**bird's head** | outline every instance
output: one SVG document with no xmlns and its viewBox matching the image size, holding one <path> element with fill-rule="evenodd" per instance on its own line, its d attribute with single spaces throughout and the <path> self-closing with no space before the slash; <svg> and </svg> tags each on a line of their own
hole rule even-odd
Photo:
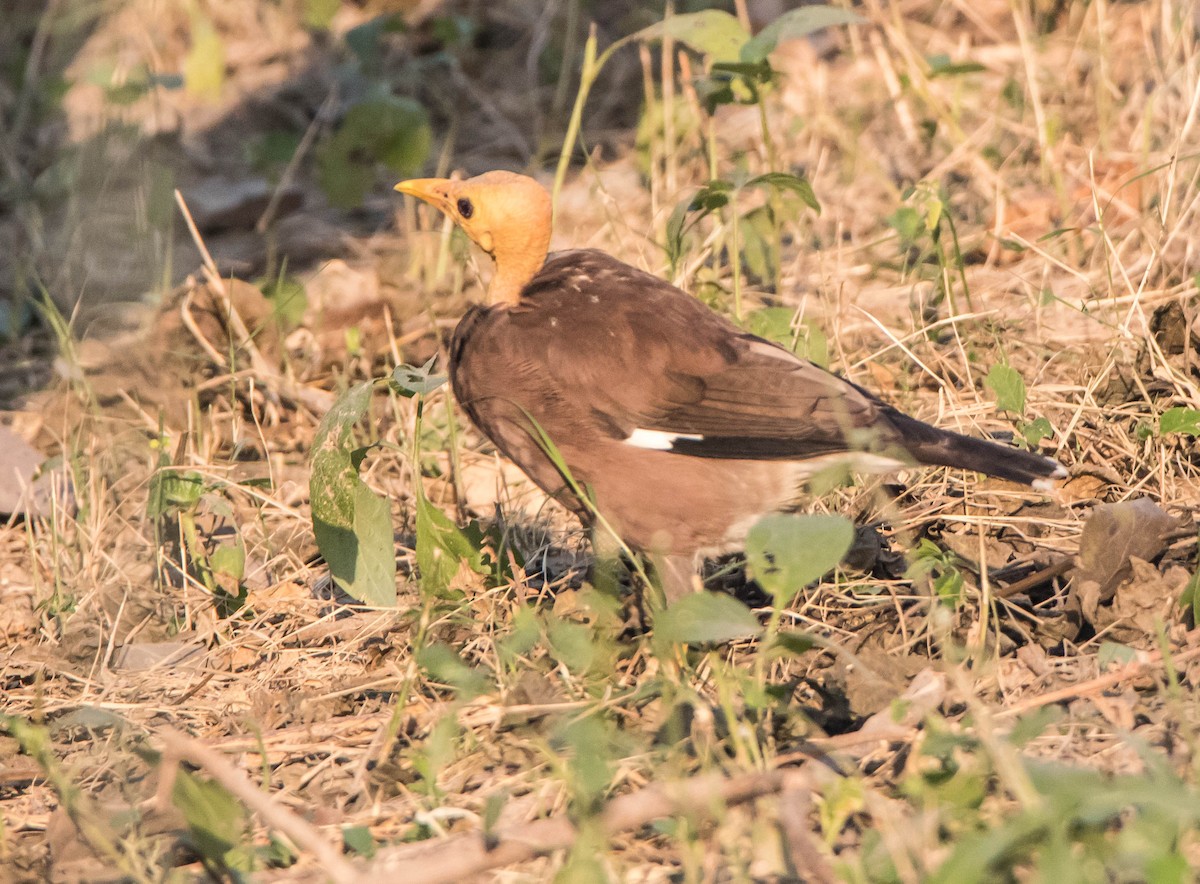
<svg viewBox="0 0 1200 884">
<path fill-rule="evenodd" d="M 496 262 L 496 272 L 489 288 L 489 302 L 511 305 L 517 303 L 522 288 L 542 266 L 548 253 L 551 231 L 552 214 L 550 196 L 533 178 L 505 171 L 493 171 L 465 180 L 436 179 L 416 179 L 400 182 L 394 190 L 417 197 L 444 212 L 482 249 Z"/>
</svg>

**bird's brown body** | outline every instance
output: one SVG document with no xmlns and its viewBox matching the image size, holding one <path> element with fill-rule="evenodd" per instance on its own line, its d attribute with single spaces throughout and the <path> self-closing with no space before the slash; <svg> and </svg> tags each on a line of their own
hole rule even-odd
<svg viewBox="0 0 1200 884">
<path fill-rule="evenodd" d="M 507 228 L 523 201 L 538 202 L 544 191 L 529 179 L 507 173 L 492 173 L 465 182 L 417 181 L 397 186 L 441 207 L 497 260 L 491 304 L 473 307 L 457 326 L 450 349 L 450 374 L 456 398 L 479 429 L 542 488 L 590 522 L 593 507 L 579 498 L 547 449 L 542 434 L 553 442 L 576 487 L 586 488 L 609 525 L 632 547 L 680 561 L 735 545 L 758 517 L 795 501 L 806 478 L 838 461 L 875 473 L 912 464 L 958 466 L 1041 487 L 1066 473 L 1050 458 L 941 430 L 901 414 L 863 389 L 742 330 L 678 288 L 593 249 L 546 255 L 549 204 L 535 206 L 547 229 L 506 244 Z"/>
</svg>

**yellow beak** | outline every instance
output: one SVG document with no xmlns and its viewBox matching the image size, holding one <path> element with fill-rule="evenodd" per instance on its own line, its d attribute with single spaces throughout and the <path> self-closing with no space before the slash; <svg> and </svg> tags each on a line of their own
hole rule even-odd
<svg viewBox="0 0 1200 884">
<path fill-rule="evenodd" d="M 450 197 L 448 191 L 449 180 L 436 178 L 404 180 L 394 186 L 395 190 L 401 193 L 413 196 L 440 208 L 448 205 Z"/>
</svg>

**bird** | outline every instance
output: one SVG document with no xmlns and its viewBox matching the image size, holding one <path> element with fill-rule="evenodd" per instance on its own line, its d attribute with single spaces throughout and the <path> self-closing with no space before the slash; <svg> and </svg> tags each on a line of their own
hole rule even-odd
<svg viewBox="0 0 1200 884">
<path fill-rule="evenodd" d="M 594 248 L 549 252 L 553 212 L 549 192 L 532 177 L 508 171 L 492 171 L 467 179 L 421 178 L 399 182 L 394 189 L 439 209 L 494 261 L 494 270 L 484 300 L 466 309 L 447 347 L 452 392 L 476 428 L 547 494 L 568 506 L 586 526 L 602 526 L 653 563 L 669 603 L 697 589 L 696 572 L 702 558 L 734 550 L 761 516 L 796 506 L 808 480 L 825 469 L 843 465 L 860 472 L 884 473 L 915 466 L 943 466 L 975 471 L 1047 491 L 1069 474 L 1057 460 L 1018 448 L 941 429 L 904 414 L 864 388 L 743 329 L 679 287 Z"/>
</svg>

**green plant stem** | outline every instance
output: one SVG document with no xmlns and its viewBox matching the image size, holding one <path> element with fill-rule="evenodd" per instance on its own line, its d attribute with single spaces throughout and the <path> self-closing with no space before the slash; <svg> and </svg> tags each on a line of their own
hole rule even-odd
<svg viewBox="0 0 1200 884">
<path fill-rule="evenodd" d="M 571 152 L 579 137 L 582 121 L 582 114 L 591 90 L 600 72 L 614 53 L 632 40 L 634 35 L 630 35 L 615 42 L 597 57 L 596 25 L 592 24 L 585 46 L 579 85 L 558 161 L 552 191 L 552 205 L 556 212 L 558 198 L 570 161 Z"/>
<path fill-rule="evenodd" d="M 772 229 L 772 239 L 771 246 L 775 253 L 770 263 L 773 271 L 773 283 L 776 294 L 782 291 L 782 226 L 780 221 L 781 213 L 781 196 L 773 186 L 768 191 L 768 200 Z M 770 132 L 768 116 L 761 92 L 756 92 L 761 132 L 767 159 L 768 171 L 773 172 L 782 171 L 780 161 Z"/>
</svg>

